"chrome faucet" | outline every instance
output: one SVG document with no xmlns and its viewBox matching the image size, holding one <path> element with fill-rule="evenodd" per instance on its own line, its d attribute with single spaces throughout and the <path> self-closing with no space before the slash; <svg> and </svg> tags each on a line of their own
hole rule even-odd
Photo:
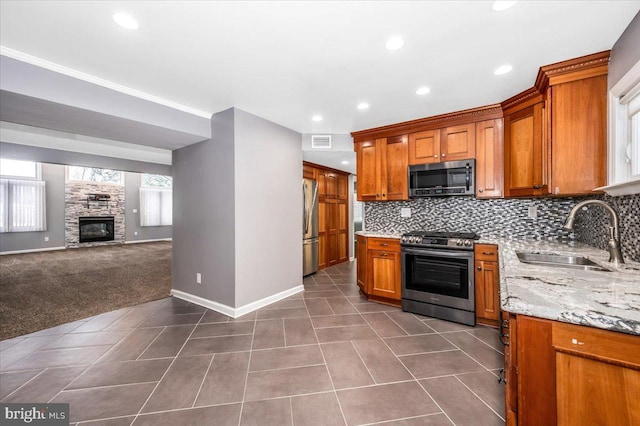
<svg viewBox="0 0 640 426">
<path fill-rule="evenodd" d="M 574 228 L 575 216 L 579 209 L 590 204 L 600 205 L 609 213 L 611 225 L 609 227 L 609 235 L 608 248 L 610 255 L 609 262 L 618 263 L 625 263 L 620 248 L 619 225 L 619 221 L 618 216 L 614 209 L 608 204 L 600 200 L 586 200 L 577 204 L 572 208 L 563 228 L 567 230 L 573 230 Z"/>
</svg>

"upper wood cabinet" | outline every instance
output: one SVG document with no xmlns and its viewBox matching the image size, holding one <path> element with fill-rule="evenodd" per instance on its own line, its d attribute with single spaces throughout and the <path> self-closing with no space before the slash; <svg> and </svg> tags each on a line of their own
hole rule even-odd
<svg viewBox="0 0 640 426">
<path fill-rule="evenodd" d="M 499 198 L 503 196 L 504 171 L 503 128 L 503 119 L 496 119 L 476 123 L 476 139 L 475 143 L 476 171 L 476 198 Z"/>
<path fill-rule="evenodd" d="M 472 123 L 445 128 L 414 133 L 409 135 L 409 165 L 468 159 L 474 157 L 476 148 L 475 129 L 475 123 Z"/>
<path fill-rule="evenodd" d="M 305 178 L 315 180 L 317 179 L 316 170 L 316 168 L 307 165 L 303 165 L 303 178 Z"/>
<path fill-rule="evenodd" d="M 358 193 L 358 200 L 363 201 L 404 200 L 408 199 L 407 169 L 408 163 L 408 139 L 406 135 L 391 137 L 355 143 L 357 159 Z"/>
<path fill-rule="evenodd" d="M 504 117 L 504 165 L 505 195 L 514 197 L 540 195 L 548 194 L 548 176 L 547 155 L 548 151 L 547 140 L 544 136 L 545 118 L 545 109 L 543 101 Z"/>
<path fill-rule="evenodd" d="M 409 165 L 432 163 L 436 163 L 440 161 L 440 136 L 441 132 L 438 128 L 437 130 L 432 130 L 410 134 L 409 137 Z"/>
<path fill-rule="evenodd" d="M 607 154 L 606 149 L 607 75 L 593 77 L 551 86 L 549 94 L 551 109 L 551 194 L 558 195 L 591 194 L 594 188 L 606 185 L 606 176 Z"/>
</svg>

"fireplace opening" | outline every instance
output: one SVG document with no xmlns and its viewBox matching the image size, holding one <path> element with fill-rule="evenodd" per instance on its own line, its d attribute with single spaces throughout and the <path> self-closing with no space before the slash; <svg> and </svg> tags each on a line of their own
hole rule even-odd
<svg viewBox="0 0 640 426">
<path fill-rule="evenodd" d="M 79 243 L 102 241 L 114 241 L 114 216 L 101 216 L 99 217 L 79 217 Z"/>
</svg>

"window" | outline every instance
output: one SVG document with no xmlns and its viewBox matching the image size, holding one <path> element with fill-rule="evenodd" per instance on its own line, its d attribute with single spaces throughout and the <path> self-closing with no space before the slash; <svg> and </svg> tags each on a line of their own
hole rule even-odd
<svg viewBox="0 0 640 426">
<path fill-rule="evenodd" d="M 41 164 L 35 162 L 0 159 L 0 232 L 19 232 L 46 231 L 46 189 L 45 182 L 41 180 Z"/>
<path fill-rule="evenodd" d="M 148 174 L 143 174 L 141 179 L 140 198 L 140 226 L 167 226 L 172 225 L 172 178 L 167 176 Z"/>
<path fill-rule="evenodd" d="M 121 171 L 106 169 L 88 167 L 74 166 L 68 166 L 67 170 L 68 176 L 68 180 L 73 181 L 81 181 L 101 183 L 120 185 L 123 185 L 123 174 Z"/>
<path fill-rule="evenodd" d="M 620 195 L 640 193 L 640 62 L 637 62 L 631 69 L 611 90 L 609 94 L 610 116 L 609 155 L 609 186 L 602 188 L 611 195 Z"/>
</svg>

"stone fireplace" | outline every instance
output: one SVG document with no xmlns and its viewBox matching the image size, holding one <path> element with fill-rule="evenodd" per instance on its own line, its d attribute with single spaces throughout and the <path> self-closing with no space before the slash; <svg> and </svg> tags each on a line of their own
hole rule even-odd
<svg viewBox="0 0 640 426">
<path fill-rule="evenodd" d="M 114 216 L 102 216 L 98 217 L 90 216 L 86 217 L 79 217 L 79 242 L 81 243 L 103 241 L 113 241 L 115 236 L 114 231 Z"/>
</svg>

